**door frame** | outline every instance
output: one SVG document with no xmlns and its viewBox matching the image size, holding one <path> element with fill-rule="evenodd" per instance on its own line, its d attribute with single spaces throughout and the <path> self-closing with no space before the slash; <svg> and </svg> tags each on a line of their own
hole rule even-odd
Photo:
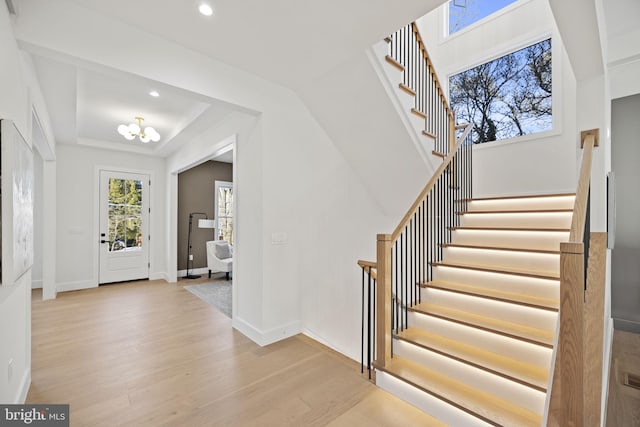
<svg viewBox="0 0 640 427">
<path fill-rule="evenodd" d="M 153 215 L 155 210 L 153 204 L 155 199 L 154 195 L 154 191 L 156 176 L 152 170 L 136 169 L 105 165 L 96 165 L 94 168 L 94 189 L 93 206 L 94 212 L 93 231 L 92 238 L 94 242 L 93 246 L 93 287 L 99 287 L 100 271 L 99 259 L 100 213 L 100 172 L 103 170 L 118 173 L 126 173 L 148 175 L 152 185 L 149 186 L 148 196 L 150 212 L 149 213 L 148 235 L 153 239 L 154 231 L 154 224 Z M 151 269 L 158 263 L 149 244 L 149 280 L 153 280 L 154 276 Z"/>
<path fill-rule="evenodd" d="M 178 279 L 177 256 L 177 237 L 179 225 L 177 221 L 178 203 L 178 174 L 216 157 L 230 150 L 233 150 L 233 172 L 234 198 L 237 193 L 237 135 L 234 133 L 216 143 L 209 145 L 191 157 L 177 160 L 174 165 L 169 165 L 167 170 L 168 212 L 168 223 L 169 227 L 168 236 L 168 255 L 167 272 L 165 280 L 170 283 L 176 283 Z M 234 252 L 233 273 L 234 279 L 237 263 L 237 254 Z M 236 301 L 236 294 L 237 286 L 233 286 L 232 293 L 233 301 Z M 237 224 L 237 209 L 234 209 L 234 223 Z M 233 311 L 235 313 L 235 306 L 236 302 L 233 302 Z"/>
</svg>

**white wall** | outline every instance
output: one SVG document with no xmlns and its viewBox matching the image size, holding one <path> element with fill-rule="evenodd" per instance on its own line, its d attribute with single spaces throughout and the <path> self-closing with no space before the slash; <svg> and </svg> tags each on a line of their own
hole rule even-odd
<svg viewBox="0 0 640 427">
<path fill-rule="evenodd" d="M 380 42 L 374 49 L 355 55 L 308 84 L 299 92 L 304 103 L 334 143 L 340 154 L 364 184 L 366 189 L 384 214 L 399 221 L 443 159 L 432 155 L 433 141 L 420 134 L 424 128 L 424 120 L 415 120 L 421 127 L 412 128 L 416 123 L 412 121 L 410 110 L 414 103 L 412 98 L 409 105 L 403 104 L 396 99 L 396 104 L 391 100 L 400 92 L 408 98 L 397 86 L 401 81 L 401 73 L 383 60 L 387 49 L 386 43 Z M 391 68 L 394 81 L 390 82 L 384 70 L 385 66 Z"/>
<path fill-rule="evenodd" d="M 448 95 L 448 82 L 449 76 L 534 43 L 548 37 L 552 37 L 553 73 L 553 102 L 554 127 L 553 131 L 538 135 L 527 136 L 511 141 L 487 143 L 474 147 L 473 192 L 476 197 L 561 192 L 574 192 L 576 183 L 576 149 L 578 142 L 576 127 L 576 84 L 574 75 L 548 3 L 543 0 L 529 0 L 513 6 L 478 25 L 459 32 L 450 37 L 443 37 L 445 15 L 443 7 L 418 20 L 418 27 L 425 40 L 440 80 Z"/>
<path fill-rule="evenodd" d="M 97 224 L 98 216 L 98 190 L 97 169 L 102 168 L 149 173 L 153 176 L 150 190 L 150 229 L 152 242 L 150 254 L 150 278 L 164 278 L 167 270 L 165 252 L 166 239 L 165 190 L 165 159 L 147 156 L 79 146 L 59 145 L 57 149 L 57 167 L 58 171 L 56 186 L 57 201 L 56 214 L 57 221 L 56 230 L 56 285 L 58 292 L 98 286 L 98 253 L 99 249 Z"/>
<path fill-rule="evenodd" d="M 0 403 L 23 403 L 30 383 L 31 347 L 31 268 L 15 283 L 3 283 L 0 290 Z M 31 99 L 39 98 L 38 88 L 29 85 L 28 80 L 23 77 L 24 73 L 33 72 L 26 69 L 29 65 L 21 61 L 20 54 L 12 30 L 12 23 L 5 5 L 1 3 L 0 8 L 0 87 L 0 118 L 13 120 L 28 142 L 31 143 L 31 116 L 32 112 Z M 9 361 L 13 362 L 9 369 Z"/>
</svg>

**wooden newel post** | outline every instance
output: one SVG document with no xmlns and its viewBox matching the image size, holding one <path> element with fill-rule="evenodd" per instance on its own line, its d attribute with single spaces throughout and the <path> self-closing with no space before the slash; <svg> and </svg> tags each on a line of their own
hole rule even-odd
<svg viewBox="0 0 640 427">
<path fill-rule="evenodd" d="M 391 235 L 387 234 L 377 234 L 377 280 L 376 333 L 376 357 L 375 362 L 378 367 L 383 368 L 391 357 L 391 255 Z"/>
<path fill-rule="evenodd" d="M 583 373 L 584 359 L 584 267 L 584 246 L 582 242 L 567 242 L 560 245 L 561 252 L 560 265 L 560 339 L 559 343 L 561 384 L 560 388 L 562 395 L 561 425 L 568 427 L 581 427 L 585 424 L 584 415 L 584 377 Z"/>
</svg>

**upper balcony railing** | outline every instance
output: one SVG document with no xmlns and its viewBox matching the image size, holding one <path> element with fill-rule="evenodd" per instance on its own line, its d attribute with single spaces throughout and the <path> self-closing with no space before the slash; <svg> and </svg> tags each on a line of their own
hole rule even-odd
<svg viewBox="0 0 640 427">
<path fill-rule="evenodd" d="M 417 27 L 416 23 L 411 23 L 391 35 L 386 39 L 389 46 L 389 56 L 404 67 L 403 78 L 403 84 L 415 93 L 415 102 L 414 109 L 425 117 L 424 133 L 434 138 L 434 153 L 443 157 L 451 151 L 455 142 L 454 116 L 435 71 Z"/>
</svg>

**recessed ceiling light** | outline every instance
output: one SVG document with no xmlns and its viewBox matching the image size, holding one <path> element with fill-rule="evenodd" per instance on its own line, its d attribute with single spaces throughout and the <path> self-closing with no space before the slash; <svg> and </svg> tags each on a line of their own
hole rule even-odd
<svg viewBox="0 0 640 427">
<path fill-rule="evenodd" d="M 158 92 L 154 90 L 153 90 L 149 92 L 149 95 L 153 97 L 159 97 L 159 92 Z"/>
<path fill-rule="evenodd" d="M 210 16 L 213 14 L 213 10 L 211 6 L 210 5 L 205 3 L 201 3 L 198 9 L 200 13 L 206 16 Z"/>
</svg>

